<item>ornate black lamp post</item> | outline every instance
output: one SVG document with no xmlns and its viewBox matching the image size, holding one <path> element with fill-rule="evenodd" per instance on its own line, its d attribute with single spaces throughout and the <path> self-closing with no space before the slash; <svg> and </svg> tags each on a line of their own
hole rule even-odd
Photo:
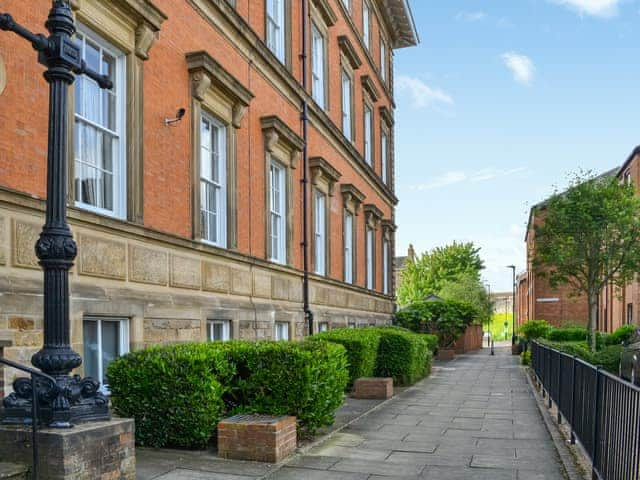
<svg viewBox="0 0 640 480">
<path fill-rule="evenodd" d="M 32 364 L 55 379 L 55 384 L 40 378 L 36 383 L 40 421 L 54 428 L 67 428 L 78 422 L 109 420 L 106 398 L 98 391 L 99 383 L 90 378 L 82 379 L 78 376 L 69 376 L 70 372 L 81 365 L 83 359 L 70 347 L 69 294 L 68 274 L 77 253 L 77 247 L 66 219 L 68 103 L 68 91 L 77 74 L 84 74 L 96 81 L 104 89 L 113 88 L 110 79 L 88 69 L 82 59 L 80 47 L 72 38 L 76 31 L 73 15 L 67 0 L 54 0 L 45 26 L 51 35 L 34 34 L 16 23 L 9 14 L 0 14 L 0 30 L 12 31 L 29 41 L 38 53 L 40 63 L 47 67 L 44 76 L 50 87 L 48 143 L 46 222 L 35 249 L 44 273 L 44 347 L 32 357 Z M 4 399 L 3 423 L 31 423 L 32 392 L 31 379 L 19 378 L 13 384 L 14 392 Z"/>
</svg>

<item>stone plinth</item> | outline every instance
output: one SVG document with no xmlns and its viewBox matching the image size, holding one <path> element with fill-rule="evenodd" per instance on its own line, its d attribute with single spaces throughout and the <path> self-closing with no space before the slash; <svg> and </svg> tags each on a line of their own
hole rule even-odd
<svg viewBox="0 0 640 480">
<path fill-rule="evenodd" d="M 89 423 L 78 425 L 70 429 L 43 429 L 38 432 L 39 466 L 40 480 L 105 480 L 109 479 L 136 480 L 134 434 L 134 421 L 129 419 L 115 419 L 108 422 Z M 0 461 L 19 462 L 30 466 L 32 457 L 31 427 L 0 425 Z"/>
<path fill-rule="evenodd" d="M 455 357 L 455 350 L 449 349 L 438 349 L 437 359 L 441 361 L 446 361 L 453 360 Z"/>
<path fill-rule="evenodd" d="M 276 417 L 256 415 L 239 415 L 225 419 L 218 423 L 218 455 L 223 458 L 257 461 L 261 462 L 276 463 L 290 455 L 297 448 L 296 427 L 296 418 L 289 416 Z"/>
<path fill-rule="evenodd" d="M 360 399 L 388 399 L 392 397 L 394 392 L 393 383 L 393 378 L 360 378 L 355 381 L 352 397 Z"/>
</svg>

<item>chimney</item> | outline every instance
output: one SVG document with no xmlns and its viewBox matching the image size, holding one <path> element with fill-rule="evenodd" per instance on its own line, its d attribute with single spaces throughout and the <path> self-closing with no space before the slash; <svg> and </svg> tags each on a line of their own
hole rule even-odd
<svg viewBox="0 0 640 480">
<path fill-rule="evenodd" d="M 410 244 L 408 250 L 408 258 L 412 261 L 414 261 L 416 257 L 415 251 L 413 246 L 414 245 Z"/>
</svg>

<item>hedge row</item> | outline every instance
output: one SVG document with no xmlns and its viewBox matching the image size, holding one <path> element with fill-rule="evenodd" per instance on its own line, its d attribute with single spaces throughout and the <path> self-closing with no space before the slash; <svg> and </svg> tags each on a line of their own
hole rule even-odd
<svg viewBox="0 0 640 480">
<path fill-rule="evenodd" d="M 590 350 L 589 345 L 585 342 L 556 342 L 544 340 L 544 344 L 570 355 L 574 355 L 588 363 L 602 368 L 613 374 L 617 375 L 619 372 L 620 359 L 623 349 L 622 345 L 608 345 L 603 347 L 594 353 Z"/>
<path fill-rule="evenodd" d="M 395 383 L 399 385 L 410 385 L 422 378 L 428 373 L 433 351 L 439 342 L 435 335 L 417 334 L 403 328 L 395 327 L 378 327 L 361 329 L 339 329 L 321 333 L 312 337 L 311 341 L 326 341 L 340 344 L 346 348 L 349 365 L 349 387 L 357 378 L 366 377 L 393 377 Z"/>
<path fill-rule="evenodd" d="M 347 359 L 344 347 L 326 342 L 250 342 L 234 341 L 222 343 L 192 344 L 164 347 L 154 347 L 131 353 L 112 362 L 107 371 L 113 408 L 117 415 L 136 419 L 136 440 L 139 445 L 158 447 L 168 446 L 192 448 L 205 448 L 214 433 L 218 421 L 225 416 L 241 413 L 257 413 L 275 415 L 292 415 L 297 417 L 300 435 L 312 434 L 319 427 L 332 424 L 335 410 L 343 403 L 343 393 L 348 382 Z"/>
</svg>

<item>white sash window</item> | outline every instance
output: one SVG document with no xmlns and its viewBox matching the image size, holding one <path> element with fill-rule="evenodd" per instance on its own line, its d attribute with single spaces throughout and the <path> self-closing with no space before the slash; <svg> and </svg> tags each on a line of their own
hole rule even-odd
<svg viewBox="0 0 640 480">
<path fill-rule="evenodd" d="M 226 247 L 227 210 L 226 205 L 227 188 L 226 175 L 226 127 L 208 115 L 203 114 L 201 118 L 200 151 L 200 200 L 202 235 L 204 241 L 220 247 Z"/>
</svg>

